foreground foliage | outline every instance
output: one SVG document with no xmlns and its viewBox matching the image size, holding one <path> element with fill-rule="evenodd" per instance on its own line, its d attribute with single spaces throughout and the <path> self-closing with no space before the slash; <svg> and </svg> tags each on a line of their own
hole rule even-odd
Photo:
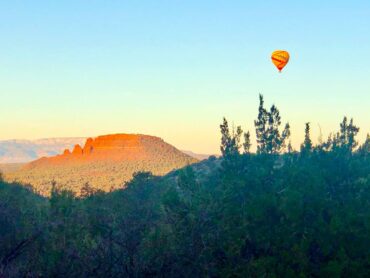
<svg viewBox="0 0 370 278">
<path fill-rule="evenodd" d="M 140 173 L 128 184 L 126 189 L 108 193 L 95 192 L 85 187 L 84 198 L 76 198 L 71 192 L 54 190 L 50 199 L 44 199 L 23 188 L 2 182 L 0 186 L 1 214 L 0 257 L 2 274 L 9 277 L 32 276 L 79 277 L 98 276 L 113 277 L 117 276 L 132 277 L 152 276 L 169 277 L 209 276 L 220 277 L 232 275 L 242 277 L 370 277 L 370 153 L 358 153 L 347 155 L 331 152 L 314 152 L 308 157 L 292 154 L 277 157 L 269 156 L 241 155 L 223 163 L 222 167 L 205 176 L 195 173 L 206 164 L 216 165 L 217 160 L 209 160 L 165 178 L 154 177 L 148 173 Z"/>
</svg>

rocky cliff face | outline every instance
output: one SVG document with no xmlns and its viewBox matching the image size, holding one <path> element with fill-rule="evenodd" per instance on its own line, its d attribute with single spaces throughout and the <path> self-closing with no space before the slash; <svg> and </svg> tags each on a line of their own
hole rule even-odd
<svg viewBox="0 0 370 278">
<path fill-rule="evenodd" d="M 27 164 L 19 171 L 6 175 L 9 180 L 18 180 L 25 183 L 29 183 L 46 196 L 49 191 L 52 181 L 76 192 L 87 182 L 100 189 L 107 190 L 120 187 L 124 182 L 129 180 L 134 172 L 143 171 L 149 171 L 154 174 L 161 175 L 168 173 L 172 170 L 180 168 L 197 161 L 197 160 L 183 153 L 161 139 L 153 136 L 132 134 L 112 134 L 87 139 L 84 145 L 76 144 L 72 150 L 66 149 L 62 154 L 50 157 L 44 157 Z"/>
<path fill-rule="evenodd" d="M 49 157 L 44 157 L 27 164 L 24 168 L 28 169 L 38 167 L 44 167 L 70 164 L 73 163 L 87 163 L 95 161 L 111 161 L 134 160 L 149 160 L 168 155 L 175 155 L 179 157 L 189 157 L 172 146 L 166 143 L 160 138 L 146 135 L 126 134 L 115 134 L 113 135 L 105 135 L 94 138 L 88 138 L 83 146 L 83 147 L 76 143 L 71 152 L 68 148 L 60 155 Z"/>
</svg>

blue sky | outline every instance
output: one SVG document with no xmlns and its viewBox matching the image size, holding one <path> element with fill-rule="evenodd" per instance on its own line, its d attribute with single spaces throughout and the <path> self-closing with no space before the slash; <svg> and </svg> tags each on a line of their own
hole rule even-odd
<svg viewBox="0 0 370 278">
<path fill-rule="evenodd" d="M 263 93 L 267 105 L 276 104 L 280 110 L 284 122 L 289 121 L 292 127 L 292 142 L 296 148 L 303 139 L 304 122 L 311 121 L 314 141 L 318 135 L 320 124 L 325 138 L 331 132 L 336 131 L 343 115 L 352 116 L 361 129 L 360 140 L 370 131 L 370 1 L 305 1 L 214 1 L 173 1 L 0 1 L 0 94 L 1 98 L 0 127 L 0 139 L 75 136 L 90 136 L 121 132 L 157 135 L 180 148 L 207 153 L 219 152 L 219 125 L 223 116 L 254 133 L 253 121 L 257 116 L 258 94 Z M 280 75 L 271 63 L 269 54 L 276 49 L 287 49 L 292 59 Z"/>
</svg>

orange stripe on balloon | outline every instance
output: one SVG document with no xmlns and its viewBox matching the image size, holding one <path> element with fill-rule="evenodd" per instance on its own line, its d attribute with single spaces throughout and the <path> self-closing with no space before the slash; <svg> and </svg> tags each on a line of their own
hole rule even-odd
<svg viewBox="0 0 370 278">
<path fill-rule="evenodd" d="M 273 57 L 271 57 L 271 59 L 279 62 L 285 63 L 285 61 L 280 60 Z"/>
</svg>

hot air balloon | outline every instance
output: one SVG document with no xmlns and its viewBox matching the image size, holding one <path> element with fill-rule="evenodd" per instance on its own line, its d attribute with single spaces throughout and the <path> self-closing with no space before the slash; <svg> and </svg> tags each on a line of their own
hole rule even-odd
<svg viewBox="0 0 370 278">
<path fill-rule="evenodd" d="M 289 61 L 289 59 L 290 57 L 288 52 L 283 50 L 277 50 L 272 53 L 271 58 L 273 63 L 277 68 L 279 71 L 280 72 L 286 65 Z"/>
</svg>

